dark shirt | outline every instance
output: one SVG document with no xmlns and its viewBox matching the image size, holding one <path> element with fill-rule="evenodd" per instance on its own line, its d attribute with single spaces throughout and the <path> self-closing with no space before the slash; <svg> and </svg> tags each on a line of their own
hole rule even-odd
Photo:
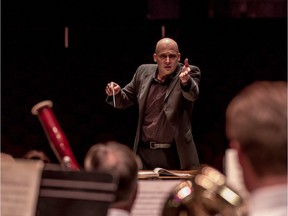
<svg viewBox="0 0 288 216">
<path fill-rule="evenodd" d="M 141 138 L 143 142 L 152 141 L 162 143 L 173 143 L 173 136 L 172 129 L 168 121 L 163 109 L 166 92 L 168 86 L 170 81 L 170 76 L 162 83 L 155 78 L 154 78 L 151 83 L 148 95 L 146 100 L 144 117 L 142 127 L 142 134 Z"/>
</svg>

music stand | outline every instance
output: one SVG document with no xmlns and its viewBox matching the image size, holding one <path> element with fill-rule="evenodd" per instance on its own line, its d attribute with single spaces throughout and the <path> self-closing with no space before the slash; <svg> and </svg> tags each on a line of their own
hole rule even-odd
<svg viewBox="0 0 288 216">
<path fill-rule="evenodd" d="M 80 216 L 106 216 L 109 205 L 115 199 L 115 195 L 118 185 L 118 181 L 117 177 L 112 175 L 112 174 L 100 172 L 87 172 L 83 170 L 77 171 L 65 171 L 59 168 L 56 168 L 52 166 L 45 166 L 42 175 L 36 212 L 36 216 Z"/>
</svg>

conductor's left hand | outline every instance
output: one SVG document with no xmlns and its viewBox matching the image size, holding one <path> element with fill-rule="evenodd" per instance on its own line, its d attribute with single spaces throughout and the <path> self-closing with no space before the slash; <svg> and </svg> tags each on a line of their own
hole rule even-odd
<svg viewBox="0 0 288 216">
<path fill-rule="evenodd" d="M 180 74 L 179 77 L 180 80 L 183 85 L 187 84 L 190 80 L 190 70 L 191 70 L 189 66 L 188 58 L 187 57 L 184 61 L 184 65 Z"/>
</svg>

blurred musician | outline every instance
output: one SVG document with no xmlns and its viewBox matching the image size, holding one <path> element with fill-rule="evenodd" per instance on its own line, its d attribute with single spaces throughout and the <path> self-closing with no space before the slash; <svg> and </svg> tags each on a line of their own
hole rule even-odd
<svg viewBox="0 0 288 216">
<path fill-rule="evenodd" d="M 245 88 L 229 103 L 226 113 L 226 132 L 230 147 L 237 150 L 239 162 L 242 167 L 245 186 L 251 193 L 248 202 L 249 216 L 287 216 L 287 82 L 281 81 L 256 81 Z"/>
<path fill-rule="evenodd" d="M 132 151 L 128 146 L 115 142 L 109 142 L 105 144 L 100 143 L 93 145 L 88 151 L 85 157 L 84 166 L 85 170 L 90 171 L 94 170 L 108 172 L 116 175 L 119 179 L 119 183 L 115 202 L 113 202 L 108 212 L 108 216 L 129 216 L 136 197 L 138 186 L 138 182 L 137 178 L 138 172 L 138 167 L 137 160 L 134 153 Z"/>
</svg>

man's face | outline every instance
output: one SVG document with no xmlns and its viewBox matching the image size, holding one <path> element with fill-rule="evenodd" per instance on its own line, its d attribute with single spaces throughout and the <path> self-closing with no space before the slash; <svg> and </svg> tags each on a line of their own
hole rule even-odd
<svg viewBox="0 0 288 216">
<path fill-rule="evenodd" d="M 169 75 L 174 72 L 180 59 L 180 54 L 174 44 L 170 43 L 164 43 L 160 45 L 156 53 L 154 53 L 154 60 L 158 65 L 159 74 L 162 76 L 166 76 Z"/>
</svg>

